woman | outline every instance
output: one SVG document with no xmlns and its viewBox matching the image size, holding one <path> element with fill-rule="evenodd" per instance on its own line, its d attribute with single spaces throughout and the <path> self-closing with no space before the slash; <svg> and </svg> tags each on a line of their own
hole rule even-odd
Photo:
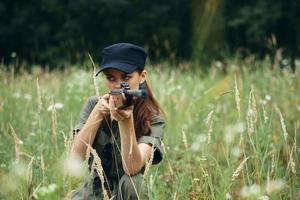
<svg viewBox="0 0 300 200">
<path fill-rule="evenodd" d="M 128 83 L 131 90 L 144 89 L 148 94 L 146 98 L 132 97 L 132 104 L 124 108 L 120 108 L 118 104 L 125 102 L 127 97 L 123 94 L 120 101 L 120 96 L 105 94 L 100 99 L 97 97 L 90 97 L 84 107 L 81 113 L 79 122 L 74 131 L 76 134 L 74 141 L 73 154 L 85 159 L 87 148 L 86 144 L 90 144 L 96 151 L 101 160 L 104 173 L 105 181 L 104 185 L 109 194 L 109 197 L 115 199 L 145 199 L 146 195 L 142 193 L 142 183 L 145 164 L 149 161 L 154 150 L 152 163 L 156 164 L 161 161 L 163 152 L 161 145 L 161 141 L 163 138 L 164 121 L 161 115 L 162 111 L 158 103 L 154 98 L 152 93 L 146 81 L 147 72 L 144 68 L 145 62 L 147 55 L 144 49 L 136 45 L 128 43 L 119 43 L 107 47 L 103 49 L 102 54 L 103 59 L 98 74 L 102 71 L 106 79 L 106 85 L 109 91 L 121 89 L 121 83 Z M 103 198 L 103 192 L 101 186 L 101 181 L 97 173 L 94 173 L 92 180 L 76 191 L 73 195 L 72 199 L 96 199 Z M 91 165 L 93 159 L 91 156 L 88 163 Z"/>
</svg>

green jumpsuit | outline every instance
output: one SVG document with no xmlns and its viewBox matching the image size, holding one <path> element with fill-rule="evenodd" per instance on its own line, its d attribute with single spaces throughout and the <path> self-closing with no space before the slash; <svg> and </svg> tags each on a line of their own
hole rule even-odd
<svg viewBox="0 0 300 200">
<path fill-rule="evenodd" d="M 112 121 L 108 127 L 103 121 L 98 130 L 93 143 L 92 146 L 97 152 L 101 160 L 103 169 L 107 180 L 104 184 L 109 194 L 110 198 L 118 200 L 126 200 L 143 199 L 147 199 L 146 188 L 141 188 L 142 184 L 144 168 L 135 175 L 130 177 L 125 174 L 123 169 L 120 151 L 119 150 L 121 146 L 118 125 L 117 121 Z M 144 143 L 152 145 L 154 148 L 154 155 L 152 164 L 157 164 L 162 160 L 163 154 L 163 150 L 161 144 L 163 137 L 165 123 L 162 117 L 156 115 L 152 115 L 151 129 L 150 133 L 142 134 L 145 135 L 137 139 L 138 143 Z M 88 199 L 103 199 L 102 192 L 101 182 L 96 172 L 93 172 L 92 179 L 74 192 L 71 199 L 77 200 Z M 84 125 L 94 107 L 98 101 L 98 97 L 93 96 L 89 98 L 80 115 L 80 119 L 74 130 L 75 134 L 79 132 Z M 89 164 L 91 165 L 93 157 L 90 157 Z"/>
</svg>

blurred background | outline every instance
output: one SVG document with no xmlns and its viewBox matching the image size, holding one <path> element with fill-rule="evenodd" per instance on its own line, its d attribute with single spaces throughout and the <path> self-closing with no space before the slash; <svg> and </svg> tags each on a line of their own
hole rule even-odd
<svg viewBox="0 0 300 200">
<path fill-rule="evenodd" d="M 209 63 L 213 60 L 222 60 L 229 57 L 237 56 L 246 57 L 250 55 L 258 59 L 265 59 L 267 54 L 272 62 L 275 62 L 276 53 L 284 59 L 279 59 L 285 61 L 280 65 L 289 65 L 295 68 L 295 59 L 300 56 L 300 16 L 297 12 L 300 8 L 299 0 L 255 0 L 251 1 L 239 0 L 167 0 L 161 1 L 131 0 L 3 0 L 0 3 L 0 56 L 2 63 L 7 64 L 18 58 L 17 68 L 24 62 L 31 64 L 38 64 L 44 67 L 59 68 L 85 61 L 89 52 L 95 60 L 99 62 L 102 48 L 115 42 L 132 42 L 145 47 L 148 51 L 152 62 L 156 62 L 167 59 L 176 62 L 190 60 L 202 63 Z"/>
<path fill-rule="evenodd" d="M 103 47 L 119 42 L 131 42 L 145 47 L 149 55 L 148 79 L 156 98 L 164 110 L 167 123 L 163 144 L 165 154 L 162 164 L 153 166 L 144 176 L 151 200 L 171 199 L 175 200 L 228 199 L 265 200 L 300 199 L 300 133 L 300 13 L 300 0 L 151 0 L 0 0 L 0 199 L 40 199 L 44 200 L 67 199 L 84 181 L 90 179 L 87 164 L 82 168 L 79 162 L 66 159 L 72 150 L 73 130 L 79 119 L 81 109 L 90 96 L 108 93 L 104 78 L 93 76 L 93 61 L 99 66 Z"/>
</svg>

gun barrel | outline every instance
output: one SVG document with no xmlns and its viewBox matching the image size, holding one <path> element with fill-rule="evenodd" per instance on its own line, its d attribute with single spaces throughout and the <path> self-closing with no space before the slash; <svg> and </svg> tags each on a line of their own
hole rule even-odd
<svg viewBox="0 0 300 200">
<path fill-rule="evenodd" d="M 124 93 L 126 95 L 134 96 L 144 98 L 146 98 L 148 94 L 147 95 L 147 91 L 143 89 L 135 90 L 126 90 L 120 89 L 116 89 L 114 90 L 113 90 L 109 93 L 112 95 L 120 94 Z"/>
<path fill-rule="evenodd" d="M 124 90 L 122 89 L 114 89 L 116 90 L 111 90 L 109 94 L 116 95 L 116 94 L 120 94 L 124 93 Z"/>
<path fill-rule="evenodd" d="M 126 93 L 133 96 L 145 98 L 147 97 L 147 91 L 142 89 L 138 89 L 140 90 L 126 90 Z"/>
</svg>

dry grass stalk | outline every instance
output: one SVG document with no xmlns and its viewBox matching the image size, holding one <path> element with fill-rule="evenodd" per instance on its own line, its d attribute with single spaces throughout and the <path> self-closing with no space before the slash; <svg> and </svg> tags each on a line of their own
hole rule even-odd
<svg viewBox="0 0 300 200">
<path fill-rule="evenodd" d="M 290 152 L 289 160 L 288 165 L 288 169 L 294 174 L 296 174 L 296 167 L 293 157 L 293 151 L 294 145 Z"/>
<path fill-rule="evenodd" d="M 235 74 L 235 97 L 236 107 L 238 112 L 239 118 L 240 120 L 240 94 L 238 88 L 237 82 L 237 78 Z"/>
<path fill-rule="evenodd" d="M 97 74 L 96 69 L 97 69 L 93 60 L 90 54 L 88 54 L 90 60 L 91 60 L 93 67 L 93 82 L 95 93 L 96 96 L 100 96 L 99 93 L 99 88 L 96 81 L 96 72 Z"/>
<path fill-rule="evenodd" d="M 146 163 L 146 165 L 144 173 L 144 180 L 147 176 L 153 161 L 154 155 L 154 150 L 155 152 L 154 145 L 152 145 L 151 154 L 149 161 Z"/>
<path fill-rule="evenodd" d="M 103 199 L 105 200 L 109 200 L 109 197 L 106 189 L 104 184 L 105 182 L 104 175 L 104 171 L 101 162 L 101 160 L 97 153 L 95 149 L 93 149 L 89 144 L 85 144 L 87 145 L 87 151 L 91 152 L 91 153 L 93 156 L 93 162 L 91 171 L 92 173 L 95 169 L 101 181 L 101 183 L 103 194 Z"/>
<path fill-rule="evenodd" d="M 254 131 L 254 112 L 252 108 L 252 104 L 253 92 L 253 88 L 251 88 L 249 96 L 248 106 L 247 117 L 247 128 L 249 137 L 251 137 L 253 135 Z"/>
<path fill-rule="evenodd" d="M 264 121 L 265 125 L 267 123 L 268 119 L 267 113 L 263 104 L 262 105 L 261 103 L 263 112 Z"/>
<path fill-rule="evenodd" d="M 285 141 L 286 143 L 287 141 L 288 133 L 286 129 L 286 127 L 282 113 L 281 114 L 280 110 L 278 110 L 280 117 L 280 121 L 283 132 L 284 137 Z"/>
<path fill-rule="evenodd" d="M 28 188 L 31 184 L 32 182 L 32 176 L 33 172 L 32 174 L 32 168 L 34 157 L 31 157 L 31 159 L 27 167 L 26 180 Z"/>
<path fill-rule="evenodd" d="M 275 173 L 275 154 L 273 150 L 272 156 L 271 169 L 270 175 L 271 173 L 272 177 Z"/>
<path fill-rule="evenodd" d="M 211 140 L 211 135 L 213 130 L 212 126 L 213 122 L 213 115 L 214 111 L 212 110 L 208 115 L 205 123 L 208 128 L 207 140 L 207 144 L 210 144 Z"/>
<path fill-rule="evenodd" d="M 72 150 L 73 146 L 74 139 L 75 137 L 74 138 L 75 134 L 72 132 L 74 131 L 70 131 L 69 133 L 69 137 L 68 137 L 63 133 L 65 132 L 62 132 L 64 139 L 64 143 L 65 151 L 68 153 L 66 154 L 70 154 Z M 70 130 L 73 130 L 74 127 L 72 123 L 72 119 L 71 118 L 70 125 Z"/>
<path fill-rule="evenodd" d="M 206 126 L 208 127 L 210 124 L 211 119 L 212 121 L 212 115 L 213 117 L 214 110 L 213 110 L 211 111 L 210 111 L 205 121 Z"/>
<path fill-rule="evenodd" d="M 14 139 L 15 154 L 16 160 L 14 160 L 18 163 L 20 159 L 20 152 L 21 154 L 20 150 L 20 146 L 23 142 L 19 139 L 14 129 L 10 123 L 9 125 L 10 127 L 12 132 L 11 132 Z"/>
<path fill-rule="evenodd" d="M 254 125 L 256 125 L 257 121 L 257 111 L 256 100 L 253 90 L 252 91 L 252 103 L 251 108 L 253 112 L 253 117 Z"/>
<path fill-rule="evenodd" d="M 184 130 L 183 129 L 182 127 L 182 137 L 184 145 L 187 151 L 188 147 L 187 138 Z"/>
<path fill-rule="evenodd" d="M 141 192 L 142 192 L 144 183 L 147 177 L 151 166 L 153 161 L 154 155 L 154 150 L 155 152 L 154 145 L 152 145 L 151 154 L 149 161 L 146 163 L 145 169 L 143 177 L 142 185 L 141 189 L 142 188 Z"/>
<path fill-rule="evenodd" d="M 38 103 L 38 114 L 40 114 L 42 109 L 42 101 L 40 89 L 39 82 L 38 78 L 37 77 L 36 86 L 37 84 L 37 89 Z"/>
<path fill-rule="evenodd" d="M 57 119 L 56 109 L 55 106 L 53 106 L 52 113 L 52 135 L 55 140 L 57 135 L 57 130 L 58 126 Z M 52 105 L 54 105 L 54 104 L 53 97 L 52 100 Z"/>
<path fill-rule="evenodd" d="M 45 173 L 45 165 L 43 155 L 41 152 L 41 164 L 40 162 L 41 167 L 43 180 L 42 181 L 44 186 L 44 179 L 45 175 L 44 177 Z"/>
<path fill-rule="evenodd" d="M 62 133 L 64 140 L 64 144 L 65 150 L 67 153 L 67 154 L 71 153 L 72 146 L 73 142 L 73 139 L 71 138 L 67 138 L 67 137 L 64 133 L 63 131 Z"/>
<path fill-rule="evenodd" d="M 174 172 L 172 167 L 168 159 L 167 158 L 168 167 L 171 175 L 173 176 Z M 164 142 L 161 140 L 161 145 L 166 156 L 166 154 L 167 153 Z"/>
<path fill-rule="evenodd" d="M 245 164 L 249 157 L 246 157 L 239 165 L 235 171 L 234 172 L 232 176 L 232 181 L 233 181 L 238 177 L 240 173 L 243 169 Z"/>
<path fill-rule="evenodd" d="M 296 148 L 293 148 L 296 150 L 294 150 L 297 155 L 297 147 L 296 149 L 297 145 L 297 138 L 296 140 L 297 136 L 296 138 L 297 133 L 297 129 L 299 129 L 299 122 L 296 122 L 295 129 L 294 140 L 294 144 L 292 145 Z"/>
<path fill-rule="evenodd" d="M 208 144 L 210 144 L 211 140 L 211 135 L 213 130 L 212 126 L 213 122 L 213 120 L 211 120 L 208 132 L 207 143 Z"/>
<path fill-rule="evenodd" d="M 244 140 L 242 132 L 240 135 L 239 147 L 242 149 L 244 149 Z"/>
</svg>

